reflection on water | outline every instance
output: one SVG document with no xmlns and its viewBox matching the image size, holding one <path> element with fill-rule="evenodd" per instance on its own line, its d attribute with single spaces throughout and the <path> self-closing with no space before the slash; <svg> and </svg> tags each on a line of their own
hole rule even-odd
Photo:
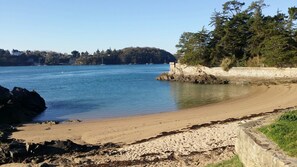
<svg viewBox="0 0 297 167">
<path fill-rule="evenodd" d="M 218 102 L 247 94 L 249 92 L 250 88 L 249 86 L 233 85 L 200 85 L 188 83 L 184 83 L 172 82 L 170 85 L 171 96 L 172 96 L 176 104 L 178 109 L 181 109 L 195 107 L 207 104 Z"/>
<path fill-rule="evenodd" d="M 156 113 L 170 111 L 175 111 L 179 109 L 193 107 L 220 101 L 247 93 L 249 89 L 248 87 L 229 85 L 199 85 L 183 83 L 164 82 L 155 80 L 158 75 L 169 70 L 169 65 L 108 65 L 104 66 L 47 66 L 13 67 L 0 67 L 0 85 L 11 89 L 15 86 L 23 87 L 32 90 L 36 90 L 46 100 L 47 110 L 36 119 L 41 120 L 80 119 L 115 117 Z"/>
</svg>

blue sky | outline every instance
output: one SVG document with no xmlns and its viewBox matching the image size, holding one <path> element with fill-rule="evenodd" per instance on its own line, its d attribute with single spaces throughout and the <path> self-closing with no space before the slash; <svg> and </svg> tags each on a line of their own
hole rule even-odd
<svg viewBox="0 0 297 167">
<path fill-rule="evenodd" d="M 175 47 L 181 34 L 186 31 L 198 31 L 204 26 L 208 27 L 211 15 L 215 9 L 220 12 L 222 4 L 227 0 L 0 0 L 0 48 L 6 49 L 33 50 L 50 50 L 69 53 L 73 50 L 86 51 L 92 53 L 97 49 L 119 49 L 132 46 L 144 46 L 161 48 L 173 53 L 177 52 Z M 278 9 L 286 13 L 288 7 L 297 6 L 296 0 L 266 0 L 265 2 L 271 6 L 264 10 L 264 14 L 275 14 Z M 250 5 L 251 0 L 243 1 Z"/>
</svg>

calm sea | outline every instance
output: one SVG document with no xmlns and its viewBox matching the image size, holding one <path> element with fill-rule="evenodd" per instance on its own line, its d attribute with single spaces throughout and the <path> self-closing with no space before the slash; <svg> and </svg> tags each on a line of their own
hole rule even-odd
<svg viewBox="0 0 297 167">
<path fill-rule="evenodd" d="M 217 102 L 235 97 L 248 93 L 249 87 L 244 86 L 224 85 L 196 85 L 194 84 L 158 81 L 154 78 L 161 73 L 169 70 L 169 65 L 106 65 L 104 66 L 38 66 L 16 67 L 0 67 L 0 85 L 11 89 L 15 86 L 22 87 L 32 90 L 36 90 L 46 101 L 47 109 L 37 120 L 87 119 L 115 117 L 171 111 L 175 111 L 179 109 L 194 107 L 211 103 Z"/>
</svg>

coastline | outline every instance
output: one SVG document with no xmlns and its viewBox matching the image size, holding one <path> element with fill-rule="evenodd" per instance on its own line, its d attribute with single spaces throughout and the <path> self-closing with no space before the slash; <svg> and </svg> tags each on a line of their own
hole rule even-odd
<svg viewBox="0 0 297 167">
<path fill-rule="evenodd" d="M 297 105 L 297 84 L 280 84 L 282 85 L 258 86 L 253 86 L 248 94 L 242 96 L 237 98 L 203 106 L 187 109 L 179 110 L 175 112 L 169 112 L 146 115 L 134 116 L 96 120 L 91 120 L 80 122 L 57 124 L 58 125 L 42 124 L 26 124 L 18 128 L 19 131 L 12 134 L 11 138 L 21 139 L 27 142 L 31 142 L 35 143 L 53 140 L 71 140 L 76 143 L 85 144 L 100 144 L 110 142 L 126 144 L 130 144 L 142 140 L 151 138 L 161 134 L 163 132 L 168 132 L 177 131 L 194 125 L 206 123 L 213 121 L 224 120 L 230 118 L 238 118 L 249 115 L 270 112 L 276 109 L 292 107 Z"/>
</svg>

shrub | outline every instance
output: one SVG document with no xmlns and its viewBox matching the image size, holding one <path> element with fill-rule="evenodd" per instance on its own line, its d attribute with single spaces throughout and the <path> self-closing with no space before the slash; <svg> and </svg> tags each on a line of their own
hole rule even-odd
<svg viewBox="0 0 297 167">
<path fill-rule="evenodd" d="M 262 60 L 259 56 L 255 56 L 257 57 L 250 58 L 247 60 L 246 65 L 248 67 L 261 67 L 263 64 L 263 58 Z"/>
<path fill-rule="evenodd" d="M 297 121 L 297 111 L 290 111 L 292 112 L 288 112 L 282 115 L 281 116 L 279 119 L 281 121 Z"/>
<path fill-rule="evenodd" d="M 229 71 L 232 67 L 233 61 L 234 63 L 233 59 L 232 59 L 228 57 L 227 57 L 223 59 L 220 66 L 221 66 L 224 71 Z"/>
</svg>

